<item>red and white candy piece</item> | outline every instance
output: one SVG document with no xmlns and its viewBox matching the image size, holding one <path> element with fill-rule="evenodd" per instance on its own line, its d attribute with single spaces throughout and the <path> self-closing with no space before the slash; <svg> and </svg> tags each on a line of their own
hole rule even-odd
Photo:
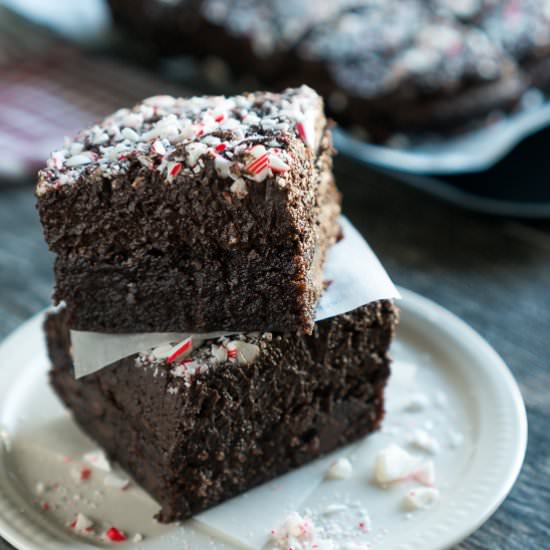
<svg viewBox="0 0 550 550">
<path fill-rule="evenodd" d="M 65 158 L 65 155 L 63 151 L 55 151 L 51 153 L 49 165 L 54 168 L 59 170 L 63 167 L 63 163 Z"/>
<path fill-rule="evenodd" d="M 239 178 L 234 181 L 230 187 L 230 191 L 239 199 L 242 199 L 246 197 L 248 193 L 248 188 L 246 183 L 243 178 Z"/>
<path fill-rule="evenodd" d="M 92 530 L 93 525 L 93 521 L 82 513 L 77 513 L 76 518 L 70 523 L 70 527 L 79 533 L 91 533 L 93 529 Z"/>
<path fill-rule="evenodd" d="M 240 364 L 250 364 L 254 362 L 258 356 L 260 352 L 259 346 L 239 340 L 229 341 L 226 347 L 227 351 L 227 357 L 232 360 L 236 360 Z"/>
<path fill-rule="evenodd" d="M 408 492 L 403 499 L 403 508 L 408 511 L 414 511 L 422 509 L 428 509 L 439 500 L 440 494 L 438 490 L 434 488 L 424 487 L 419 487 Z"/>
<path fill-rule="evenodd" d="M 121 477 L 113 473 L 108 473 L 104 478 L 103 482 L 105 486 L 121 490 L 126 490 L 130 484 L 130 480 L 127 478 Z"/>
<path fill-rule="evenodd" d="M 83 459 L 85 462 L 93 467 L 101 470 L 107 472 L 111 472 L 111 466 L 109 462 L 106 457 L 105 453 L 101 450 L 97 450 L 84 454 Z"/>
<path fill-rule="evenodd" d="M 315 130 L 313 120 L 306 118 L 305 119 L 296 123 L 295 128 L 299 136 L 306 145 L 308 147 L 313 150 L 315 147 Z"/>
<path fill-rule="evenodd" d="M 162 143 L 161 141 L 157 140 L 155 141 L 154 141 L 151 147 L 151 150 L 157 155 L 158 155 L 162 156 L 166 154 L 166 149 Z"/>
<path fill-rule="evenodd" d="M 178 359 L 178 358 L 182 359 L 191 351 L 192 347 L 192 339 L 189 337 L 184 340 L 184 341 L 177 345 L 172 348 L 172 352 L 170 354 L 166 359 L 166 361 L 169 365 Z"/>
<path fill-rule="evenodd" d="M 269 155 L 264 152 L 259 156 L 245 166 L 246 171 L 255 176 L 259 174 L 263 171 L 269 169 Z"/>
<path fill-rule="evenodd" d="M 245 166 L 245 170 L 252 175 L 256 179 L 260 181 L 268 175 L 270 170 L 274 173 L 281 173 L 287 171 L 289 167 L 275 152 L 266 150 L 264 146 L 260 145 L 256 145 L 248 152 L 255 158 Z"/>
<path fill-rule="evenodd" d="M 269 156 L 269 166 L 274 173 L 281 173 L 287 171 L 291 167 L 287 164 L 278 156 L 276 154 L 270 153 Z"/>
<path fill-rule="evenodd" d="M 105 538 L 112 542 L 123 542 L 127 540 L 127 536 L 121 531 L 115 527 L 111 527 L 106 531 L 105 536 Z"/>
<path fill-rule="evenodd" d="M 435 469 L 432 460 L 423 461 L 407 452 L 396 444 L 392 444 L 379 452 L 376 458 L 374 469 L 374 477 L 378 484 L 385 486 L 395 483 L 407 480 L 415 480 L 426 485 L 433 485 L 435 482 Z"/>
<path fill-rule="evenodd" d="M 181 162 L 170 162 L 167 164 L 168 180 L 169 181 L 173 181 L 177 176 L 180 172 L 182 170 L 183 166 Z"/>
</svg>

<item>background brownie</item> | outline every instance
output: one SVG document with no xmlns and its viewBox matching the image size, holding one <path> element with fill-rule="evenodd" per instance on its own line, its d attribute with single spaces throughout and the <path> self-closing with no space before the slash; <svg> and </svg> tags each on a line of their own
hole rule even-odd
<svg viewBox="0 0 550 550">
<path fill-rule="evenodd" d="M 215 55 L 225 60 L 238 73 L 248 74 L 272 85 L 283 86 L 303 81 L 322 91 L 333 114 L 339 121 L 379 141 L 395 131 L 453 131 L 492 111 L 513 109 L 529 86 L 549 87 L 550 81 L 546 68 L 550 51 L 550 14 L 545 0 L 482 0 L 476 1 L 436 0 L 387 0 L 380 2 L 365 0 L 337 0 L 333 2 L 318 2 L 314 0 L 177 0 L 170 2 L 155 0 L 109 0 L 116 22 L 135 36 L 147 40 L 163 54 L 191 53 L 197 56 Z"/>
<path fill-rule="evenodd" d="M 66 301 L 71 328 L 110 332 L 248 330 L 311 330 L 315 306 L 321 291 L 323 262 L 327 248 L 337 239 L 340 199 L 332 174 L 332 146 L 321 99 L 311 88 L 303 87 L 278 94 L 262 93 L 239 96 L 178 99 L 166 96 L 151 98 L 131 110 L 121 110 L 52 154 L 47 168 L 40 173 L 37 187 L 38 207 L 48 246 L 57 254 L 55 301 Z"/>
<path fill-rule="evenodd" d="M 64 312 L 49 315 L 45 325 L 52 364 L 51 380 L 55 389 L 85 432 L 93 438 L 139 482 L 163 506 L 157 517 L 165 522 L 186 518 L 375 430 L 383 418 L 384 389 L 389 373 L 388 349 L 397 320 L 396 310 L 390 302 L 381 300 L 349 313 L 317 323 L 311 337 L 292 334 L 253 333 L 204 343 L 178 362 L 167 364 L 164 349 L 124 359 L 98 372 L 78 380 L 73 377 L 69 336 Z"/>
</svg>

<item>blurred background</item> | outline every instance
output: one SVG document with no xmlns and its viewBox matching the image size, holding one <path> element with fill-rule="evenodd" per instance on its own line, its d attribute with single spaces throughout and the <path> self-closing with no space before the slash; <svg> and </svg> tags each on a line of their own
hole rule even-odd
<svg viewBox="0 0 550 550">
<path fill-rule="evenodd" d="M 550 385 L 550 134 L 548 106 L 542 94 L 531 96 L 526 108 L 492 116 L 489 124 L 478 124 L 440 135 L 427 145 L 423 138 L 411 137 L 394 125 L 382 140 L 378 120 L 374 137 L 350 124 L 349 111 L 342 111 L 342 97 L 331 92 L 326 96 L 333 115 L 344 124 L 336 138 L 340 152 L 335 167 L 338 184 L 344 194 L 344 211 L 368 239 L 396 283 L 430 297 L 465 319 L 501 353 L 518 379 L 527 404 L 530 423 L 530 442 L 525 468 L 509 499 L 491 520 L 459 548 L 546 548 L 550 533 L 550 459 L 549 455 Z M 52 286 L 51 257 L 45 246 L 34 206 L 35 176 L 51 150 L 58 148 L 64 139 L 120 107 L 129 106 L 146 96 L 161 94 L 231 93 L 235 90 L 277 86 L 269 73 L 275 66 L 284 75 L 286 64 L 276 54 L 264 58 L 245 41 L 244 49 L 256 60 L 235 71 L 222 35 L 211 34 L 187 51 L 168 56 L 161 36 L 170 36 L 161 25 L 154 34 L 155 15 L 185 5 L 208 4 L 215 15 L 239 8 L 252 15 L 231 31 L 238 34 L 257 24 L 259 13 L 246 7 L 259 5 L 278 16 L 294 5 L 287 18 L 300 28 L 300 6 L 309 5 L 322 13 L 346 2 L 263 1 L 111 0 L 132 17 L 114 24 L 106 0 L 0 0 L 0 338 L 16 328 L 22 321 L 49 304 Z M 535 10 L 531 22 L 550 18 L 550 4 L 544 1 L 438 0 L 437 4 L 452 6 L 459 26 L 480 25 L 476 9 L 505 7 L 507 40 L 522 21 L 522 9 Z M 376 36 L 381 26 L 392 29 L 392 19 L 420 2 L 366 0 L 355 4 L 390 6 L 396 11 L 387 21 L 375 17 L 371 35 L 360 28 L 361 36 Z M 201 26 L 195 8 L 172 18 L 171 34 L 185 42 L 188 31 Z M 536 26 L 537 61 L 545 61 L 550 51 L 550 25 Z M 327 50 L 332 55 L 341 48 L 368 48 L 371 43 L 346 43 L 347 25 L 338 25 L 344 36 Z M 367 78 L 377 60 L 352 59 L 353 74 Z M 415 42 L 421 26 L 382 39 Z M 465 89 L 471 89 L 470 58 L 465 56 Z M 312 71 L 306 73 L 313 82 L 322 82 L 326 75 Z M 409 99 L 389 94 L 406 111 Z M 496 151 L 479 161 L 479 154 L 497 143 Z M 416 55 L 414 68 L 425 67 Z M 437 38 L 446 44 L 452 33 Z M 540 74 L 550 77 L 550 73 L 537 65 Z M 441 157 L 453 161 L 441 168 Z M 337 62 L 334 71 L 348 65 Z M 529 89 L 516 96 L 518 103 Z M 446 59 L 441 60 L 446 67 L 454 66 Z M 278 29 L 286 26 L 274 19 Z"/>
</svg>

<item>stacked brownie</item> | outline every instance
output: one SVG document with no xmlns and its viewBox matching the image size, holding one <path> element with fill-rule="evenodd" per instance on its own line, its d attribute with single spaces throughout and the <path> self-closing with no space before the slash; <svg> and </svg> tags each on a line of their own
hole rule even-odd
<svg viewBox="0 0 550 550">
<path fill-rule="evenodd" d="M 320 96 L 305 86 L 278 94 L 260 93 L 230 97 L 177 98 L 161 96 L 150 98 L 130 110 L 124 108 L 81 134 L 51 155 L 37 185 L 38 207 L 48 245 L 56 255 L 56 302 L 64 302 L 65 308 L 48 316 L 46 327 L 54 387 L 81 427 L 133 476 L 161 505 L 161 521 L 181 520 L 378 428 L 383 415 L 383 391 L 389 372 L 388 349 L 398 317 L 392 303 L 378 301 L 315 324 L 315 309 L 323 288 L 323 270 L 326 253 L 339 236 L 340 197 L 333 180 L 331 139 Z M 102 333 L 175 332 L 193 334 L 179 342 L 172 340 L 130 356 L 76 381 L 73 375 L 70 329 Z M 225 332 L 216 338 L 204 333 Z"/>
<path fill-rule="evenodd" d="M 162 96 L 150 98 L 131 110 L 123 109 L 77 137 L 62 150 L 54 152 L 38 179 L 38 207 L 48 245 L 57 255 L 55 301 L 65 301 L 72 329 L 115 332 L 243 330 L 312 330 L 315 305 L 322 289 L 322 266 L 327 249 L 337 239 L 340 199 L 332 174 L 332 146 L 320 96 L 305 86 L 281 94 L 259 93 L 233 97 L 209 97 L 185 99 Z"/>
<path fill-rule="evenodd" d="M 216 56 L 224 60 L 237 73 L 251 75 L 270 85 L 282 86 L 304 81 L 324 93 L 332 113 L 340 122 L 376 139 L 384 139 L 395 131 L 453 131 L 490 112 L 515 108 L 526 90 L 534 86 L 547 90 L 550 85 L 547 68 L 550 62 L 550 15 L 547 0 L 382 0 L 333 0 L 325 2 L 313 0 L 109 0 L 116 23 L 141 41 L 147 41 L 162 54 L 171 55 L 185 53 L 200 57 Z"/>
</svg>

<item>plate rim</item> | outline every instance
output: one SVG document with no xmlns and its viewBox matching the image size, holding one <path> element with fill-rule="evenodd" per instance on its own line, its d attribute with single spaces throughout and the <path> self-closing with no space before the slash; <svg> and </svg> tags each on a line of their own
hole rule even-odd
<svg viewBox="0 0 550 550">
<path fill-rule="evenodd" d="M 514 454 L 508 458 L 506 477 L 501 481 L 497 492 L 482 502 L 481 510 L 476 508 L 477 521 L 468 521 L 466 527 L 447 534 L 442 541 L 442 547 L 449 547 L 463 540 L 474 532 L 490 518 L 509 494 L 520 473 L 526 453 L 528 432 L 527 427 L 527 416 L 524 402 L 515 378 L 506 363 L 488 342 L 471 327 L 452 312 L 428 298 L 410 290 L 398 287 L 403 299 L 398 301 L 405 306 L 401 309 L 405 316 L 417 317 L 430 324 L 441 323 L 448 332 L 451 328 L 456 341 L 466 341 L 469 348 L 476 348 L 476 353 L 480 353 L 487 358 L 491 368 L 497 370 L 509 395 L 512 399 L 511 404 L 516 422 L 516 431 L 515 435 L 517 443 Z M 23 512 L 7 509 L 8 498 L 3 496 L 0 500 L 0 535 L 9 543 L 22 550 L 42 550 L 55 547 L 36 543 L 37 537 L 43 538 L 49 532 L 36 524 Z M 35 325 L 40 325 L 47 309 L 31 317 L 0 342 L 0 362 L 10 348 L 29 331 L 37 330 Z M 95 548 L 88 544 L 75 542 L 71 548 Z M 3 382 L 0 375 L 0 395 L 9 387 L 9 383 Z M 29 355 L 29 349 L 19 352 L 23 358 Z M 409 545 L 402 545 L 398 548 L 408 549 Z"/>
<path fill-rule="evenodd" d="M 525 403 L 518 384 L 512 372 L 503 359 L 487 340 L 472 327 L 454 313 L 434 301 L 408 289 L 398 286 L 399 291 L 404 299 L 413 304 L 412 315 L 420 315 L 434 323 L 446 318 L 450 326 L 446 324 L 442 327 L 448 332 L 450 327 L 459 333 L 455 340 L 463 338 L 475 343 L 478 350 L 485 356 L 491 359 L 491 369 L 497 369 L 504 383 L 501 387 L 506 389 L 512 397 L 510 411 L 514 413 L 517 430 L 517 445 L 513 454 L 509 458 L 507 477 L 502 481 L 496 494 L 486 504 L 476 520 L 469 523 L 467 528 L 445 540 L 441 548 L 450 548 L 466 539 L 484 525 L 499 508 L 510 493 L 520 474 L 523 466 L 527 450 L 528 438 L 528 421 Z M 414 546 L 402 545 L 403 550 L 412 550 Z"/>
</svg>

